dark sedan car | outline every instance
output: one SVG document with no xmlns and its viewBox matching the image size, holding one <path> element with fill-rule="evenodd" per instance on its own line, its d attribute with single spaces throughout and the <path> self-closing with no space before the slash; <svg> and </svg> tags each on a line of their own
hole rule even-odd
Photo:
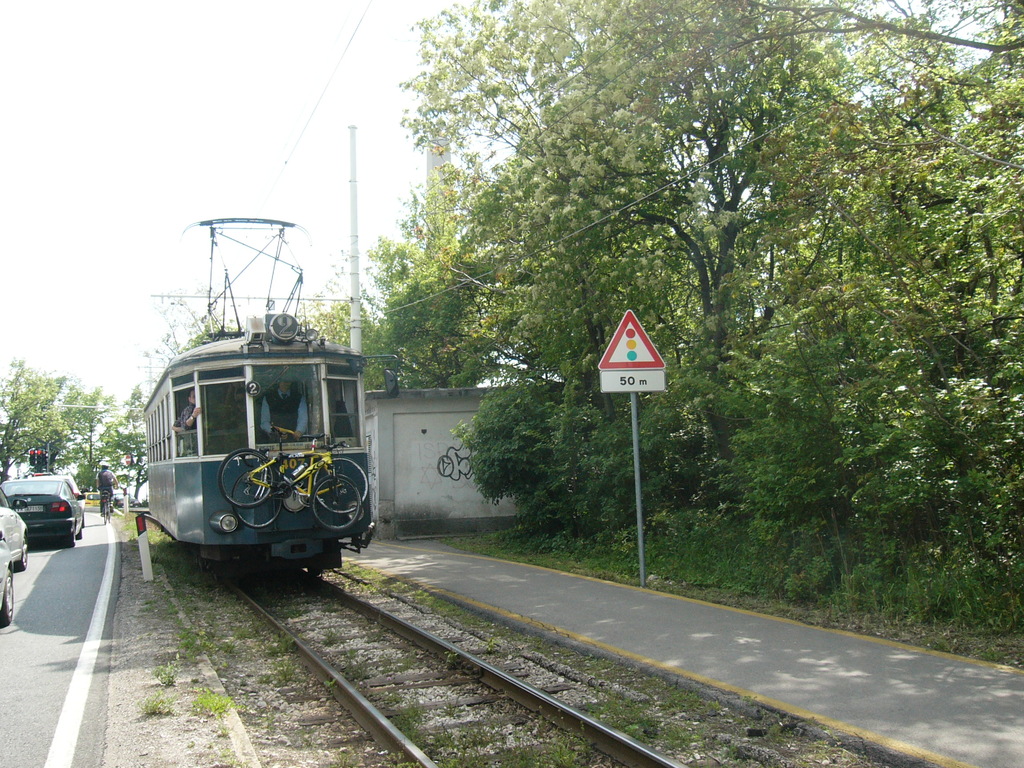
<svg viewBox="0 0 1024 768">
<path fill-rule="evenodd" d="M 76 494 L 66 480 L 56 476 L 41 476 L 6 481 L 0 487 L 9 499 L 10 507 L 16 511 L 26 523 L 30 538 L 53 537 L 62 539 L 71 547 L 82 538 L 84 525 L 83 494 Z"/>
</svg>

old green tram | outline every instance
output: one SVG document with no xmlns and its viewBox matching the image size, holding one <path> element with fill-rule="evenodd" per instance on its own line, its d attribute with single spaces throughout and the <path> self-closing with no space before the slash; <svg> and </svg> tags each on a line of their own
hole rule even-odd
<svg viewBox="0 0 1024 768">
<path fill-rule="evenodd" d="M 160 378 L 146 407 L 150 500 L 150 515 L 173 539 L 195 546 L 203 563 L 228 573 L 297 568 L 317 571 L 342 565 L 342 550 L 358 551 L 369 543 L 373 531 L 367 443 L 362 409 L 364 356 L 353 350 L 324 340 L 289 314 L 271 314 L 247 320 L 245 331 L 237 337 L 215 340 L 190 350 L 172 360 Z M 296 456 L 312 447 L 332 446 L 333 472 L 344 475 L 358 491 L 359 500 L 353 521 L 343 532 L 319 524 L 307 499 L 271 494 L 255 511 L 237 509 L 224 495 L 217 479 L 225 457 L 241 448 L 255 448 L 273 457 Z M 279 421 L 283 394 L 294 412 L 287 435 L 271 429 L 272 422 Z M 193 396 L 200 415 L 176 425 Z"/>
</svg>

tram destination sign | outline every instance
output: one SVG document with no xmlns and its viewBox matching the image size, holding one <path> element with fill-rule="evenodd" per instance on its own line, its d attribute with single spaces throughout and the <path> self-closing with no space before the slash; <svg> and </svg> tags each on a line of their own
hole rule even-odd
<svg viewBox="0 0 1024 768">
<path fill-rule="evenodd" d="M 599 364 L 602 393 L 619 392 L 662 391 L 666 390 L 665 363 L 632 311 L 627 310 L 613 336 Z"/>
</svg>

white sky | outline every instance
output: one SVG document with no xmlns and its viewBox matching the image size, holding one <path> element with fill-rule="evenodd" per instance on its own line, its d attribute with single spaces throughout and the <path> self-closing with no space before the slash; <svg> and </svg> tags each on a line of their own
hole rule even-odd
<svg viewBox="0 0 1024 768">
<path fill-rule="evenodd" d="M 357 125 L 358 235 L 364 257 L 381 236 L 396 237 L 405 202 L 425 178 L 426 163 L 399 122 L 412 103 L 398 85 L 418 73 L 416 21 L 453 4 L 453 0 L 182 0 L 172 3 L 147 3 L 134 0 L 7 2 L 0 16 L 0 140 L 1 310 L 9 328 L 0 342 L 0 375 L 6 376 L 11 359 L 20 358 L 37 370 L 77 376 L 87 388 L 100 387 L 122 399 L 148 377 L 142 352 L 155 349 L 166 328 L 157 294 L 206 292 L 209 269 L 208 231 L 198 228 L 181 235 L 191 223 L 211 218 L 259 217 L 292 221 L 309 230 L 313 246 L 297 252 L 305 274 L 304 297 L 317 293 L 351 247 L 349 125 Z M 352 40 L 357 22 L 368 5 L 369 10 Z M 100 364 L 109 348 L 113 364 Z"/>
</svg>

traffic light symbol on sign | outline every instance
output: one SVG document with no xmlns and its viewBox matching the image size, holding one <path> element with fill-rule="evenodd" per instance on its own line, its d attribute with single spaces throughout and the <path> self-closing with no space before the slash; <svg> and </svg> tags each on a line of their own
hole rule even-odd
<svg viewBox="0 0 1024 768">
<path fill-rule="evenodd" d="M 633 312 L 629 309 L 625 314 L 610 342 L 599 364 L 599 370 L 642 369 L 665 369 L 665 363 L 645 332 Z"/>
</svg>

